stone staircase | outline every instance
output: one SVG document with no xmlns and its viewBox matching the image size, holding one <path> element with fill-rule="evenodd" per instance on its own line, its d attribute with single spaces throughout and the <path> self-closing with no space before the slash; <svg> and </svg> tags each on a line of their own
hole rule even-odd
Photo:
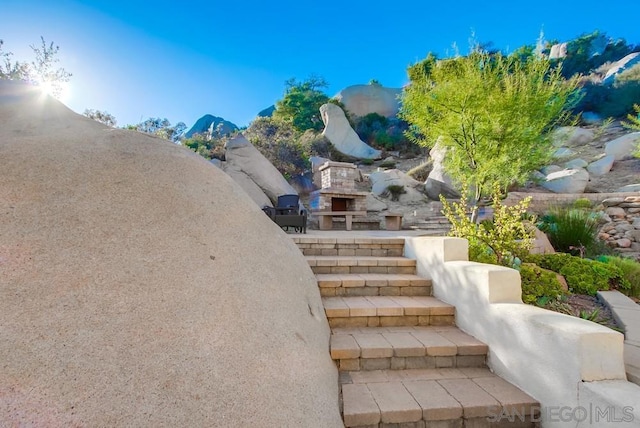
<svg viewBox="0 0 640 428">
<path fill-rule="evenodd" d="M 416 261 L 403 257 L 404 242 L 402 238 L 327 237 L 295 236 L 294 240 L 302 251 L 316 276 L 331 330 L 330 353 L 340 372 L 341 410 L 346 427 L 426 427 L 449 428 L 472 427 L 538 427 L 539 404 L 524 392 L 489 371 L 485 363 L 489 347 L 455 327 L 455 308 L 431 296 L 431 281 L 416 275 Z"/>
<path fill-rule="evenodd" d="M 416 221 L 411 225 L 411 229 L 419 230 L 423 230 L 427 235 L 436 236 L 444 236 L 448 234 L 451 229 L 451 224 L 445 216 L 439 215 L 437 216 L 431 216 L 423 220 Z"/>
</svg>

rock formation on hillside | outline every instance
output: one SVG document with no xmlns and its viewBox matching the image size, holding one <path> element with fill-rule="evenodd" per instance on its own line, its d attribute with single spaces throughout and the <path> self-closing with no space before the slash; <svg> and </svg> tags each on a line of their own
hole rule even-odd
<svg viewBox="0 0 640 428">
<path fill-rule="evenodd" d="M 336 150 L 344 154 L 355 158 L 364 159 L 377 159 L 381 157 L 381 151 L 373 148 L 362 141 L 349 123 L 342 109 L 338 106 L 331 103 L 321 105 L 320 111 L 325 127 L 322 133 L 332 144 Z"/>
<path fill-rule="evenodd" d="M 226 172 L 249 194 L 259 207 L 272 206 L 277 200 L 278 196 L 286 194 L 297 194 L 296 190 L 292 187 L 278 170 L 260 153 L 258 149 L 241 134 L 225 143 L 225 162 L 222 162 L 222 169 Z"/>
<path fill-rule="evenodd" d="M 259 426 L 342 427 L 338 398 L 338 372 L 329 354 L 329 330 L 314 275 L 298 248 L 229 177 L 193 152 L 162 139 L 133 131 L 113 129 L 76 114 L 31 86 L 0 80 L 0 317 L 0 426 Z"/>
<path fill-rule="evenodd" d="M 368 85 L 352 85 L 340 91 L 335 98 L 343 104 L 349 113 L 359 117 L 363 117 L 371 113 L 376 113 L 385 117 L 395 117 L 399 111 L 400 103 L 399 99 L 402 89 L 400 88 L 387 88 L 377 84 L 370 84 Z"/>
<path fill-rule="evenodd" d="M 185 134 L 185 138 L 190 138 L 197 134 L 205 135 L 208 139 L 221 137 L 230 134 L 239 129 L 236 125 L 222 118 L 208 114 L 207 114 L 196 121 L 196 123 Z"/>
</svg>

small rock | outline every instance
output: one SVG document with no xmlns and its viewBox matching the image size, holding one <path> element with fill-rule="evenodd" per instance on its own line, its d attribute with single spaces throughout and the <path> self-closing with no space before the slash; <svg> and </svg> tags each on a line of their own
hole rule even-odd
<svg viewBox="0 0 640 428">
<path fill-rule="evenodd" d="M 624 237 L 632 240 L 633 241 L 640 242 L 640 230 L 634 229 L 626 232 L 625 231 Z"/>
<path fill-rule="evenodd" d="M 624 219 L 626 217 L 626 213 L 624 209 L 623 208 L 615 207 L 610 207 L 606 209 L 606 214 L 615 219 L 620 219 L 620 218 Z"/>
<path fill-rule="evenodd" d="M 589 164 L 584 160 L 579 158 L 571 160 L 566 163 L 565 164 L 565 168 L 571 169 L 574 168 L 584 168 L 588 166 Z"/>
<path fill-rule="evenodd" d="M 587 171 L 581 168 L 579 169 L 569 169 L 560 171 L 547 175 L 545 182 L 541 183 L 542 186 L 555 193 L 583 193 L 589 181 L 589 175 Z"/>
<path fill-rule="evenodd" d="M 544 167 L 539 171 L 545 176 L 545 177 L 550 174 L 564 170 L 563 169 L 563 168 L 557 165 L 549 165 Z"/>
<path fill-rule="evenodd" d="M 611 236 L 607 233 L 602 232 L 598 234 L 598 239 L 607 241 L 606 240 L 610 239 Z"/>
<path fill-rule="evenodd" d="M 553 157 L 553 158 L 560 159 L 570 157 L 574 155 L 574 152 L 570 149 L 562 147 L 560 148 L 554 152 Z"/>
<path fill-rule="evenodd" d="M 616 245 L 621 248 L 630 248 L 632 244 L 631 240 L 626 238 L 623 238 L 616 241 L 615 240 Z"/>
<path fill-rule="evenodd" d="M 596 176 L 602 176 L 610 171 L 614 163 L 615 157 L 612 155 L 606 155 L 598 160 L 591 163 L 587 166 L 587 170 L 591 175 Z"/>
<path fill-rule="evenodd" d="M 629 196 L 624 199 L 625 202 L 640 202 L 640 196 Z"/>
<path fill-rule="evenodd" d="M 622 198 L 608 198 L 603 201 L 602 204 L 606 207 L 616 206 L 624 202 L 624 199 Z"/>
<path fill-rule="evenodd" d="M 628 223 L 620 223 L 622 224 L 618 224 L 615 229 L 616 229 L 617 232 L 623 234 L 628 231 L 630 231 L 634 229 L 632 225 Z"/>
</svg>

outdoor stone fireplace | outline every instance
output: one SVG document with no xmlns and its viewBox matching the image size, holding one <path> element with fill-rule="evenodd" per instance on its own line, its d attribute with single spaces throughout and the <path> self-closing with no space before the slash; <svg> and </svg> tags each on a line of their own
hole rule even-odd
<svg viewBox="0 0 640 428">
<path fill-rule="evenodd" d="M 310 204 L 312 210 L 324 212 L 333 211 L 366 211 L 366 197 L 368 192 L 357 191 L 355 182 L 359 175 L 356 165 L 349 163 L 326 161 L 319 169 L 321 176 L 321 183 L 322 188 L 311 193 Z"/>
</svg>

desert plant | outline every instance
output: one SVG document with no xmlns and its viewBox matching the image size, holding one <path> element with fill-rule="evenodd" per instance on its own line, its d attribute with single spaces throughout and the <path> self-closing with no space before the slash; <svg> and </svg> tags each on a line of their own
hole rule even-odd
<svg viewBox="0 0 640 428">
<path fill-rule="evenodd" d="M 424 162 L 419 165 L 410 169 L 406 174 L 411 177 L 420 182 L 425 182 L 427 178 L 433 167 L 433 161 L 430 159 Z"/>
<path fill-rule="evenodd" d="M 629 281 L 625 279 L 623 274 L 620 269 L 616 266 L 594 260 L 580 258 L 566 253 L 554 253 L 556 254 L 534 255 L 528 255 L 525 261 L 534 263 L 543 268 L 548 269 L 563 275 L 571 292 L 579 294 L 595 295 L 599 290 L 620 289 L 629 289 L 630 285 Z"/>
<path fill-rule="evenodd" d="M 589 199 L 585 198 L 578 198 L 572 203 L 573 208 L 580 209 L 587 209 L 592 208 L 593 204 Z"/>
<path fill-rule="evenodd" d="M 494 186 L 492 201 L 494 212 L 493 222 L 487 221 L 478 224 L 470 217 L 468 208 L 466 186 L 463 186 L 460 202 L 449 203 L 443 196 L 439 197 L 443 205 L 443 213 L 452 225 L 450 235 L 467 239 L 469 243 L 469 251 L 470 259 L 477 261 L 487 262 L 495 256 L 495 263 L 503 265 L 511 266 L 514 259 L 528 253 L 533 243 L 534 230 L 520 219 L 526 211 L 532 198 L 525 198 L 517 204 L 512 206 L 503 205 L 501 201 L 501 193 L 498 187 Z"/>
<path fill-rule="evenodd" d="M 406 191 L 403 185 L 390 185 L 386 187 L 386 191 L 390 192 L 392 202 L 393 201 L 398 201 L 400 196 L 401 195 L 406 193 Z"/>
<path fill-rule="evenodd" d="M 605 256 L 600 256 L 597 261 L 600 261 L 617 266 L 620 270 L 625 279 L 629 282 L 630 286 L 628 290 L 628 294 L 635 297 L 640 298 L 640 263 L 628 258 L 607 255 Z"/>
<path fill-rule="evenodd" d="M 384 160 L 379 166 L 380 168 L 387 169 L 392 169 L 396 167 L 396 163 L 392 160 Z"/>
<path fill-rule="evenodd" d="M 572 208 L 554 208 L 541 217 L 537 227 L 548 235 L 551 245 L 558 251 L 575 254 L 579 252 L 582 248 L 586 251 L 593 247 L 597 240 L 597 232 L 599 217 L 594 213 L 580 209 Z"/>
<path fill-rule="evenodd" d="M 545 306 L 551 301 L 558 300 L 566 294 L 560 282 L 557 277 L 556 273 L 543 269 L 534 264 L 528 263 L 522 263 L 519 270 L 521 278 L 522 290 L 522 298 L 524 303 L 531 304 L 536 304 L 540 306 Z"/>
</svg>

